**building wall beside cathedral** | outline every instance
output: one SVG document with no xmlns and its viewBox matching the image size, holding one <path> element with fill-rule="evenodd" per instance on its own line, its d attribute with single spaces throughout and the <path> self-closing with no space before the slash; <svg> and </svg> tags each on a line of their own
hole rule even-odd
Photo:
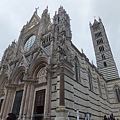
<svg viewBox="0 0 120 120">
<path fill-rule="evenodd" d="M 79 111 L 80 119 L 85 119 L 89 112 L 90 119 L 95 119 L 102 120 L 104 115 L 109 116 L 112 112 L 115 117 L 120 119 L 120 103 L 117 99 L 116 90 L 120 85 L 120 78 L 117 79 L 106 81 L 103 76 L 97 69 L 94 65 L 89 62 L 89 60 L 84 53 L 79 51 L 73 44 L 71 41 L 71 31 L 70 27 L 69 16 L 63 8 L 64 7 L 60 7 L 58 11 L 55 15 L 52 23 L 49 16 L 47 7 L 43 12 L 41 19 L 37 14 L 36 10 L 28 23 L 24 25 L 21 31 L 20 36 L 18 42 L 13 42 L 5 51 L 2 60 L 0 64 L 0 119 L 3 120 L 5 119 L 8 113 L 13 112 L 16 114 L 18 119 L 21 120 L 24 118 L 28 120 L 33 118 L 42 120 L 47 119 L 55 120 L 57 114 L 57 110 L 60 106 L 64 106 L 68 112 L 68 118 L 71 120 L 76 120 L 77 116 L 78 116 L 77 112 Z"/>
</svg>

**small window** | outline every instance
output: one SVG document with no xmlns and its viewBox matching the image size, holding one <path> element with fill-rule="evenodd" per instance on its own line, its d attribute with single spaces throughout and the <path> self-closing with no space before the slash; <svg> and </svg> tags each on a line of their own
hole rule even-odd
<svg viewBox="0 0 120 120">
<path fill-rule="evenodd" d="M 42 37 L 42 43 L 43 47 L 48 47 L 46 46 L 50 45 L 50 35 L 46 36 L 45 35 L 43 39 Z"/>
<path fill-rule="evenodd" d="M 105 61 L 104 63 L 104 67 L 107 67 L 107 63 Z"/>
<path fill-rule="evenodd" d="M 103 60 L 106 59 L 105 55 L 103 54 L 102 53 L 102 58 Z"/>
<path fill-rule="evenodd" d="M 95 34 L 95 39 L 100 38 L 98 37 L 102 37 L 102 33 L 100 32 L 99 32 Z"/>
<path fill-rule="evenodd" d="M 56 84 L 54 87 L 54 90 L 58 90 L 56 88 Z"/>
<path fill-rule="evenodd" d="M 59 27 L 57 30 L 58 34 L 59 32 Z"/>
<path fill-rule="evenodd" d="M 102 46 L 100 46 L 99 49 L 100 52 L 104 51 L 104 47 Z"/>
<path fill-rule="evenodd" d="M 104 43 L 103 42 L 102 38 L 98 40 L 97 41 L 97 45 Z"/>
<path fill-rule="evenodd" d="M 45 41 L 43 41 L 42 44 L 43 46 L 45 43 Z"/>
<path fill-rule="evenodd" d="M 49 40 L 47 41 L 50 41 L 51 36 L 49 34 Z"/>
</svg>

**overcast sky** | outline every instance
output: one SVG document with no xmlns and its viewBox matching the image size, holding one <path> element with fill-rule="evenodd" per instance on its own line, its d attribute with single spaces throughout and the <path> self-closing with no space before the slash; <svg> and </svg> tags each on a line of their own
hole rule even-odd
<svg viewBox="0 0 120 120">
<path fill-rule="evenodd" d="M 93 60 L 94 64 L 96 65 L 95 55 L 94 52 L 91 35 L 89 27 L 89 22 L 93 23 L 94 19 L 94 16 L 97 20 L 100 16 L 102 20 L 106 30 L 109 41 L 115 61 L 118 67 L 117 67 L 120 72 L 120 58 L 119 54 L 120 50 L 120 33 L 120 1 L 118 0 L 0 0 L 0 61 L 4 52 L 4 51 L 8 46 L 15 39 L 17 42 L 20 32 L 21 28 L 25 25 L 27 21 L 29 21 L 33 14 L 35 10 L 35 8 L 39 7 L 38 14 L 40 16 L 47 5 L 52 19 L 55 12 L 62 5 L 69 15 L 71 19 L 72 40 L 72 41 L 77 47 L 81 52 L 81 48 L 83 48 L 84 52 L 91 62 Z"/>
</svg>

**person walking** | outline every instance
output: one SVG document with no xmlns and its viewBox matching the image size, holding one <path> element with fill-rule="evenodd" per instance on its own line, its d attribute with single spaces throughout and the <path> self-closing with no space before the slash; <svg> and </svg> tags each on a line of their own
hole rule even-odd
<svg viewBox="0 0 120 120">
<path fill-rule="evenodd" d="M 5 119 L 8 120 L 16 120 L 16 115 L 13 113 L 9 113 L 7 118 Z"/>
</svg>

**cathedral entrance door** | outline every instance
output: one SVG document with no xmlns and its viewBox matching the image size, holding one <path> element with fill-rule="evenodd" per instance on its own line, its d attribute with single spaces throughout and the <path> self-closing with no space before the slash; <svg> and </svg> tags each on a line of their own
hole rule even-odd
<svg viewBox="0 0 120 120">
<path fill-rule="evenodd" d="M 23 91 L 24 90 L 19 90 L 21 91 L 17 91 L 15 97 L 12 111 L 15 115 L 16 113 L 17 118 L 19 115 L 19 113 L 22 99 Z"/>
<path fill-rule="evenodd" d="M 33 120 L 43 120 L 44 116 L 44 109 L 45 95 L 45 89 L 37 91 L 36 92 L 35 100 L 34 107 L 34 115 L 35 119 Z"/>
</svg>

